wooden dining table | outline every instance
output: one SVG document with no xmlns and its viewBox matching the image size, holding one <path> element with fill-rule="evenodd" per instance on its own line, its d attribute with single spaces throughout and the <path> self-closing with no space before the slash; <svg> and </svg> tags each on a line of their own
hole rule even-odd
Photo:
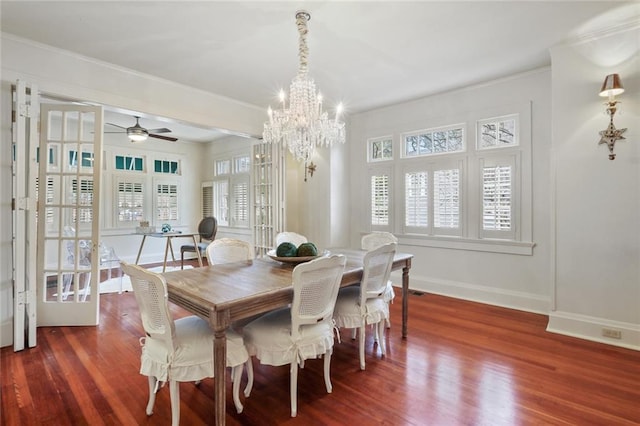
<svg viewBox="0 0 640 426">
<path fill-rule="evenodd" d="M 247 262 L 238 262 L 162 273 L 167 283 L 169 300 L 179 306 L 207 320 L 214 332 L 215 418 L 215 425 L 224 425 L 226 418 L 226 385 L 225 381 L 226 355 L 226 330 L 233 322 L 286 306 L 293 301 L 292 272 L 295 265 L 280 262 L 267 258 L 262 258 Z M 338 254 L 344 255 L 347 260 L 340 287 L 358 284 L 362 279 L 364 251 L 349 249 L 330 249 L 331 255 Z M 409 274 L 413 254 L 395 253 L 392 270 L 402 269 L 402 339 L 407 337 Z"/>
</svg>

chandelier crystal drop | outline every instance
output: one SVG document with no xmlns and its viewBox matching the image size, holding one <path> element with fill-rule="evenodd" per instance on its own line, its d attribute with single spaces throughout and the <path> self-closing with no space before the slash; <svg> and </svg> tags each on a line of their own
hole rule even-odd
<svg viewBox="0 0 640 426">
<path fill-rule="evenodd" d="M 329 118 L 328 113 L 323 110 L 322 97 L 317 91 L 313 79 L 308 76 L 308 49 L 306 41 L 306 36 L 308 32 L 307 23 L 310 19 L 310 14 L 305 11 L 297 11 L 296 16 L 296 23 L 299 34 L 299 67 L 297 75 L 292 81 L 290 86 L 288 106 L 284 91 L 280 92 L 281 109 L 276 110 L 268 109 L 269 121 L 264 123 L 263 140 L 268 143 L 280 143 L 287 148 L 297 160 L 307 162 L 315 151 L 316 146 L 330 146 L 336 142 L 345 143 L 345 123 L 339 119 L 342 107 L 338 105 L 334 118 Z"/>
</svg>

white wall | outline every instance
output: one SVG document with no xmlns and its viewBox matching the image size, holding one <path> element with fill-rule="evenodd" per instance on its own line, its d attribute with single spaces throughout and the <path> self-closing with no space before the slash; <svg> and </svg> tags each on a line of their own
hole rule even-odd
<svg viewBox="0 0 640 426">
<path fill-rule="evenodd" d="M 640 31 L 636 15 L 635 25 L 610 28 L 606 35 L 552 48 L 553 89 L 552 108 L 554 175 L 553 183 L 555 214 L 554 303 L 548 330 L 640 349 L 640 55 Z M 604 79 L 610 73 L 619 73 L 626 92 L 617 98 L 621 101 L 615 120 L 616 128 L 629 128 L 624 135 L 626 139 L 618 141 L 615 146 L 616 160 L 609 160 L 606 145 L 598 145 L 600 137 L 598 132 L 606 128 L 609 120 L 605 112 L 604 99 L 597 96 Z M 622 339 L 614 340 L 602 336 L 602 327 L 621 331 Z"/>
<path fill-rule="evenodd" d="M 551 72 L 547 68 L 488 83 L 392 106 L 354 116 L 351 121 L 350 150 L 350 161 L 347 166 L 351 182 L 351 203 L 350 234 L 352 246 L 359 246 L 361 235 L 369 231 L 368 209 L 369 185 L 367 170 L 367 139 L 392 134 L 396 145 L 401 140 L 400 133 L 460 122 L 469 112 L 489 110 L 504 105 L 519 105 L 531 102 L 531 129 L 533 185 L 531 189 L 533 202 L 531 223 L 527 226 L 532 227 L 532 240 L 535 244 L 532 255 L 520 255 L 422 246 L 425 240 L 410 239 L 397 234 L 400 227 L 397 219 L 394 231 L 400 238 L 399 251 L 414 253 L 409 285 L 414 289 L 437 293 L 535 312 L 548 312 L 550 301 L 550 200 L 548 195 L 551 134 Z M 397 213 L 400 207 L 394 203 L 392 210 Z"/>
</svg>

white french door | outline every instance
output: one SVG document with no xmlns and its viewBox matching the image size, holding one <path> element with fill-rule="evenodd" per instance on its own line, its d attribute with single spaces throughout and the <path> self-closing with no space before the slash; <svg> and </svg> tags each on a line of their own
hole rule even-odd
<svg viewBox="0 0 640 426">
<path fill-rule="evenodd" d="M 99 204 L 102 146 L 103 112 L 101 107 L 60 104 L 41 104 L 39 151 L 37 233 L 37 326 L 96 325 L 99 320 Z"/>
</svg>

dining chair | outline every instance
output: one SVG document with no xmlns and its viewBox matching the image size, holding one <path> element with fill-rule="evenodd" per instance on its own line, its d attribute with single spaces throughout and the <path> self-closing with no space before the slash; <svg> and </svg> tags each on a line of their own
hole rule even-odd
<svg viewBox="0 0 640 426">
<path fill-rule="evenodd" d="M 254 252 L 252 244 L 246 241 L 232 238 L 224 238 L 220 239 L 216 239 L 209 244 L 206 250 L 206 254 L 209 265 L 238 262 L 244 261 L 248 262 L 254 260 Z"/>
<path fill-rule="evenodd" d="M 210 242 L 214 240 L 217 232 L 217 219 L 214 217 L 206 217 L 199 222 L 198 229 L 199 237 L 200 239 L 197 248 L 193 244 L 189 245 L 182 245 L 180 249 L 181 255 L 181 269 L 184 269 L 184 252 L 191 252 L 195 253 L 199 249 L 200 256 L 204 256 L 207 247 Z"/>
<path fill-rule="evenodd" d="M 131 279 L 133 289 L 139 308 L 143 326 L 146 336 L 139 339 L 142 348 L 140 374 L 148 376 L 149 398 L 146 409 L 146 415 L 152 415 L 156 396 L 160 383 L 169 383 L 172 418 L 172 426 L 178 426 L 180 417 L 179 382 L 192 381 L 198 383 L 205 378 L 214 377 L 213 347 L 214 333 L 206 321 L 196 316 L 190 316 L 173 320 L 168 304 L 167 284 L 163 276 L 135 265 L 121 262 L 121 268 Z M 241 414 L 243 407 L 239 398 L 239 389 L 243 366 L 250 361 L 248 353 L 240 336 L 229 330 L 226 335 L 226 355 L 227 367 L 232 367 L 233 381 L 233 399 L 237 412 Z"/>
<path fill-rule="evenodd" d="M 206 250 L 206 254 L 209 265 L 218 265 L 227 263 L 244 262 L 250 263 L 254 258 L 254 250 L 252 244 L 246 241 L 232 238 L 223 238 L 214 240 L 210 243 Z M 242 335 L 244 326 L 257 317 L 254 316 L 236 321 L 232 323 L 230 328 L 239 335 Z M 253 382 L 253 369 L 251 361 L 246 363 L 248 383 L 246 389 L 250 389 Z M 246 397 L 249 394 L 245 391 Z"/>
<path fill-rule="evenodd" d="M 368 251 L 388 243 L 398 243 L 398 239 L 390 232 L 379 231 L 375 231 L 365 235 L 361 239 L 361 248 Z M 388 280 L 384 296 L 384 300 L 388 303 L 393 303 L 395 296 L 394 286 L 391 280 Z M 387 328 L 390 328 L 390 319 L 385 320 Z M 376 338 L 378 337 L 376 333 Z"/>
<path fill-rule="evenodd" d="M 284 242 L 289 242 L 293 244 L 297 247 L 301 245 L 300 244 L 308 242 L 307 238 L 300 234 L 294 232 L 290 232 L 284 231 L 286 232 L 281 232 L 276 235 L 276 247 L 277 247 Z"/>
<path fill-rule="evenodd" d="M 297 265 L 293 271 L 293 300 L 290 308 L 282 308 L 268 313 L 249 323 L 244 329 L 244 341 L 250 355 L 255 357 L 263 364 L 275 366 L 290 365 L 290 391 L 291 417 L 297 416 L 297 385 L 298 365 L 303 369 L 305 360 L 324 357 L 324 379 L 327 392 L 332 393 L 330 377 L 330 364 L 334 341 L 334 323 L 332 318 L 337 295 L 347 258 L 341 255 L 334 255 L 329 257 L 321 258 Z"/>
<path fill-rule="evenodd" d="M 376 326 L 379 339 L 379 345 L 382 356 L 386 355 L 386 350 L 384 337 L 385 321 L 389 315 L 389 307 L 384 298 L 385 291 L 396 249 L 396 243 L 388 243 L 366 253 L 363 262 L 363 277 L 359 286 L 351 286 L 340 289 L 338 295 L 334 312 L 334 319 L 337 327 L 341 327 L 353 329 L 358 328 L 360 368 L 365 370 L 365 326 L 371 324 Z"/>
</svg>

